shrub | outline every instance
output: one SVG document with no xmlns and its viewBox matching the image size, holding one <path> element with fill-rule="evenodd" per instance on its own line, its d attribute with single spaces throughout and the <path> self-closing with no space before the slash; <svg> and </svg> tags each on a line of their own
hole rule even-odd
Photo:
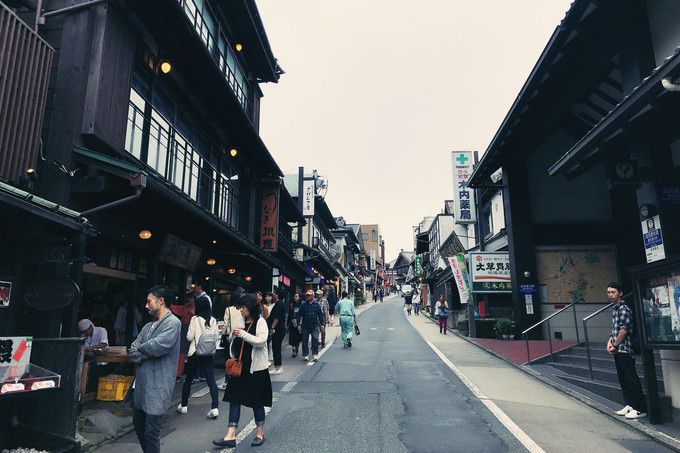
<svg viewBox="0 0 680 453">
<path fill-rule="evenodd" d="M 516 326 L 515 322 L 507 318 L 499 318 L 496 322 L 494 327 L 494 331 L 498 338 L 503 338 L 503 336 L 508 335 L 514 336 L 515 330 L 515 326 Z"/>
</svg>

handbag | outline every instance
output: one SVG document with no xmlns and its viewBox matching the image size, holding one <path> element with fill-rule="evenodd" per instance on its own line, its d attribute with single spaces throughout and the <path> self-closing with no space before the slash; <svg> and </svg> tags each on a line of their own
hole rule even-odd
<svg viewBox="0 0 680 453">
<path fill-rule="evenodd" d="M 361 334 L 360 331 L 359 327 L 356 323 L 354 327 L 355 333 L 355 335 L 359 336 Z"/>
<path fill-rule="evenodd" d="M 243 339 L 242 342 L 238 360 L 233 358 L 230 358 L 226 361 L 225 366 L 226 370 L 225 371 L 227 376 L 232 377 L 240 377 L 242 373 L 242 356 L 245 342 Z M 249 329 L 252 323 L 249 324 L 247 329 Z"/>
</svg>

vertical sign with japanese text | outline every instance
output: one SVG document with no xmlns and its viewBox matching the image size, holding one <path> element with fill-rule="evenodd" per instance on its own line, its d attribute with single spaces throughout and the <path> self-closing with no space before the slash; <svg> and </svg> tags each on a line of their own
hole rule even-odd
<svg viewBox="0 0 680 453">
<path fill-rule="evenodd" d="M 665 259 L 666 256 L 662 231 L 661 227 L 660 216 L 657 215 L 641 222 L 643 235 L 643 241 L 646 254 L 647 263 L 649 263 Z"/>
<path fill-rule="evenodd" d="M 315 183 L 314 179 L 305 179 L 303 182 L 303 193 L 301 194 L 302 200 L 302 210 L 303 216 L 308 217 L 313 217 L 315 210 Z"/>
<path fill-rule="evenodd" d="M 416 255 L 414 262 L 414 271 L 416 276 L 420 276 L 422 273 L 422 267 L 421 262 L 422 264 L 422 259 L 421 255 Z"/>
<path fill-rule="evenodd" d="M 268 252 L 277 252 L 278 248 L 278 234 L 279 212 L 279 185 L 266 187 L 262 190 L 261 209 L 260 244 L 261 250 Z"/>
<path fill-rule="evenodd" d="M 474 189 L 468 187 L 468 182 L 473 171 L 473 153 L 470 151 L 456 151 L 452 153 L 452 162 L 454 193 L 454 202 L 455 210 L 454 214 L 456 223 L 463 224 L 474 223 L 476 220 L 476 215 Z"/>
<path fill-rule="evenodd" d="M 464 254 L 459 254 L 453 257 L 449 257 L 449 262 L 459 294 L 461 304 L 467 304 L 468 302 L 472 302 L 472 292 L 470 291 L 465 258 Z"/>
</svg>

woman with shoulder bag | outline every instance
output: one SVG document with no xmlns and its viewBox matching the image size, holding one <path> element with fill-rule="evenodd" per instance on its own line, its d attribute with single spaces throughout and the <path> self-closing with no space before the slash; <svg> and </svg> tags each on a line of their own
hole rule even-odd
<svg viewBox="0 0 680 453">
<path fill-rule="evenodd" d="M 218 404 L 218 389 L 215 381 L 213 365 L 218 338 L 217 320 L 211 316 L 210 304 L 206 298 L 200 298 L 196 303 L 196 314 L 191 320 L 186 338 L 190 343 L 182 393 L 182 400 L 176 411 L 182 414 L 186 414 L 188 410 L 188 401 L 191 390 L 192 382 L 197 371 L 201 368 L 205 375 L 212 399 L 211 409 L 206 416 L 214 420 L 219 415 Z"/>
<path fill-rule="evenodd" d="M 228 430 L 224 437 L 213 441 L 213 444 L 223 448 L 235 448 L 237 430 L 242 405 L 253 409 L 255 421 L 257 427 L 256 436 L 251 445 L 258 446 L 265 442 L 264 431 L 265 414 L 264 407 L 272 407 L 272 390 L 270 376 L 268 370 L 269 365 L 268 361 L 267 340 L 269 336 L 269 332 L 266 321 L 260 316 L 260 308 L 251 294 L 247 294 L 242 299 L 241 313 L 245 321 L 245 328 L 235 328 L 231 335 L 232 343 L 230 350 L 231 359 L 227 361 L 227 371 L 230 376 L 223 400 L 230 403 Z"/>
</svg>

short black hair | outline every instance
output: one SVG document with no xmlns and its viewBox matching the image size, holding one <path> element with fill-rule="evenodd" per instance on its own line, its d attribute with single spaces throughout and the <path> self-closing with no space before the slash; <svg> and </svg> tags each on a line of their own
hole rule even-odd
<svg viewBox="0 0 680 453">
<path fill-rule="evenodd" d="M 607 286 L 609 288 L 613 288 L 620 292 L 621 293 L 623 293 L 623 286 L 618 282 L 609 282 Z"/>
<path fill-rule="evenodd" d="M 165 285 L 155 285 L 147 291 L 152 294 L 159 299 L 163 299 L 166 307 L 170 307 L 171 304 L 174 299 L 173 294 L 169 287 Z"/>
<path fill-rule="evenodd" d="M 341 297 L 344 298 L 348 297 L 348 292 L 344 290 L 343 290 L 341 294 Z"/>
<path fill-rule="evenodd" d="M 246 294 L 240 299 L 241 306 L 245 307 L 248 311 L 252 322 L 257 322 L 260 316 L 260 305 L 256 302 L 254 294 Z"/>
</svg>

